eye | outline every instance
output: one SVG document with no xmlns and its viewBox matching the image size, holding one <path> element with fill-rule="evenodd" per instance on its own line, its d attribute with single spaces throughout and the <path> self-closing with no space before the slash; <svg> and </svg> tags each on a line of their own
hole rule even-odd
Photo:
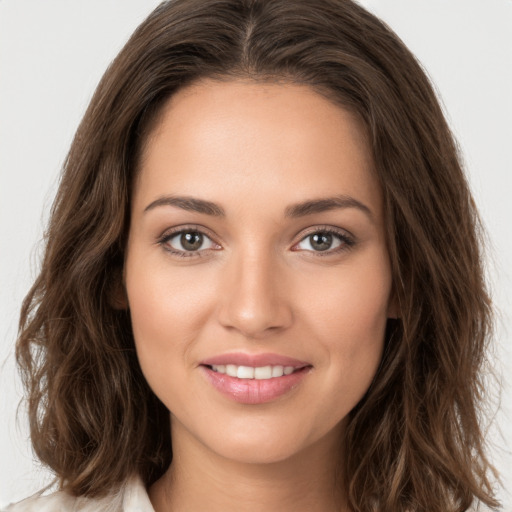
<svg viewBox="0 0 512 512">
<path fill-rule="evenodd" d="M 218 249 L 221 247 L 212 241 L 207 235 L 197 230 L 188 229 L 176 232 L 163 236 L 159 243 L 167 250 L 180 256 L 192 256 L 199 252 L 211 249 Z"/>
<path fill-rule="evenodd" d="M 338 252 L 340 250 L 346 249 L 354 245 L 354 241 L 346 234 L 331 230 L 318 230 L 307 235 L 297 244 L 293 248 L 293 250 L 299 250 L 326 253 Z"/>
</svg>

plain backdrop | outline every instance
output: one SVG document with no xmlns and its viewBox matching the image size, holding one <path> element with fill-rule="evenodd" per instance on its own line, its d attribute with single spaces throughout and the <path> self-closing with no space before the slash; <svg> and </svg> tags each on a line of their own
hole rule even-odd
<svg viewBox="0 0 512 512">
<path fill-rule="evenodd" d="M 103 72 L 135 28 L 157 4 L 158 0 L 0 0 L 0 506 L 33 493 L 51 478 L 34 460 L 28 438 L 27 423 L 23 407 L 17 410 L 22 391 L 15 369 L 13 354 L 20 304 L 37 272 L 41 246 L 40 242 L 58 180 L 59 171 L 76 128 Z M 362 0 L 362 4 L 384 19 L 398 34 L 421 61 L 435 85 L 462 150 L 473 191 L 489 233 L 489 277 L 494 300 L 499 312 L 494 360 L 502 386 L 501 406 L 496 411 L 494 424 L 487 434 L 493 457 L 508 491 L 499 491 L 506 512 L 511 511 L 512 467 L 512 350 L 511 346 L 512 300 L 512 0 Z"/>
</svg>

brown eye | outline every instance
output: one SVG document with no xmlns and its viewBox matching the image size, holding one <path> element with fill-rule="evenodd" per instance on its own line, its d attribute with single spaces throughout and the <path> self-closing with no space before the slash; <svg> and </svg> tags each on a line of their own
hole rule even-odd
<svg viewBox="0 0 512 512">
<path fill-rule="evenodd" d="M 338 232 L 327 230 L 319 230 L 309 234 L 302 239 L 299 243 L 294 246 L 293 250 L 306 251 L 317 253 L 334 253 L 340 250 L 347 249 L 354 245 L 354 240 L 346 234 L 342 232 Z"/>
<path fill-rule="evenodd" d="M 169 248 L 169 250 L 178 253 L 185 253 L 198 252 L 204 250 L 217 248 L 218 246 L 207 236 L 200 232 L 191 230 L 189 231 L 183 231 L 175 233 L 167 237 L 161 242 Z"/>
<path fill-rule="evenodd" d="M 310 244 L 313 249 L 319 251 L 324 251 L 330 249 L 332 245 L 333 241 L 333 235 L 326 233 L 316 233 L 309 236 L 310 240 Z"/>
<path fill-rule="evenodd" d="M 188 251 L 194 251 L 199 250 L 203 242 L 203 235 L 194 231 L 193 233 L 182 233 L 180 236 L 180 242 L 183 248 Z"/>
<path fill-rule="evenodd" d="M 320 232 L 313 233 L 307 236 L 297 245 L 300 250 L 305 250 L 317 252 L 322 252 L 339 247 L 342 243 L 340 235 L 333 234 L 328 232 L 322 232 L 318 231 Z"/>
</svg>

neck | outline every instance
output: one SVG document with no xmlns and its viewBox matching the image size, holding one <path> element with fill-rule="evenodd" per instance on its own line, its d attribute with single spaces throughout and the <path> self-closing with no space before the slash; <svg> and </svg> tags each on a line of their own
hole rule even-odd
<svg viewBox="0 0 512 512">
<path fill-rule="evenodd" d="M 325 512 L 344 512 L 348 510 L 339 483 L 338 461 L 341 455 L 339 443 L 332 433 L 302 451 L 285 460 L 266 463 L 250 463 L 228 459 L 210 450 L 191 436 L 187 431 L 178 425 L 173 425 L 173 461 L 167 472 L 150 488 L 149 495 L 156 512 L 178 512 L 184 510 L 188 512 L 223 512 L 236 509 L 241 512 L 304 512 L 314 510 Z"/>
</svg>

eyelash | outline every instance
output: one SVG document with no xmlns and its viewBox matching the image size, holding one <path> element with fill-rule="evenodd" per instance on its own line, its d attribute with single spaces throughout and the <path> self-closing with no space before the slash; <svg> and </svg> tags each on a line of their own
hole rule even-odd
<svg viewBox="0 0 512 512">
<path fill-rule="evenodd" d="M 292 249 L 315 234 L 326 234 L 338 238 L 341 242 L 339 246 L 333 249 L 328 249 L 324 251 L 307 251 L 315 254 L 315 256 L 322 257 L 330 256 L 342 252 L 350 250 L 354 246 L 356 242 L 352 236 L 343 231 L 335 229 L 329 226 L 318 226 L 313 229 L 304 235 L 298 242 L 294 244 L 291 249 L 299 253 L 300 249 Z M 183 251 L 174 249 L 168 245 L 169 241 L 178 236 L 187 233 L 197 233 L 210 240 L 213 244 L 218 245 L 204 230 L 205 229 L 198 226 L 189 226 L 187 227 L 181 227 L 169 232 L 164 233 L 157 241 L 157 244 L 161 245 L 163 249 L 175 256 L 183 258 L 194 257 L 204 257 L 206 252 L 220 249 L 206 249 L 194 251 Z"/>
<path fill-rule="evenodd" d="M 316 234 L 327 234 L 337 238 L 342 242 L 339 246 L 333 249 L 328 249 L 324 251 L 306 251 L 314 253 L 315 256 L 320 257 L 326 257 L 350 250 L 354 246 L 356 242 L 353 236 L 349 235 L 347 232 L 333 228 L 329 226 L 317 226 L 305 234 L 293 247 L 295 247 L 308 238 Z"/>
<path fill-rule="evenodd" d="M 196 226 L 187 226 L 178 228 L 175 230 L 165 232 L 157 241 L 158 244 L 162 246 L 163 249 L 175 256 L 184 258 L 195 257 L 204 257 L 206 251 L 217 250 L 219 249 L 205 249 L 198 251 L 183 251 L 174 249 L 168 245 L 168 242 L 177 236 L 188 233 L 190 234 L 197 233 L 210 240 L 213 244 L 218 245 L 217 243 L 213 241 L 213 238 L 206 233 L 203 228 Z"/>
</svg>

